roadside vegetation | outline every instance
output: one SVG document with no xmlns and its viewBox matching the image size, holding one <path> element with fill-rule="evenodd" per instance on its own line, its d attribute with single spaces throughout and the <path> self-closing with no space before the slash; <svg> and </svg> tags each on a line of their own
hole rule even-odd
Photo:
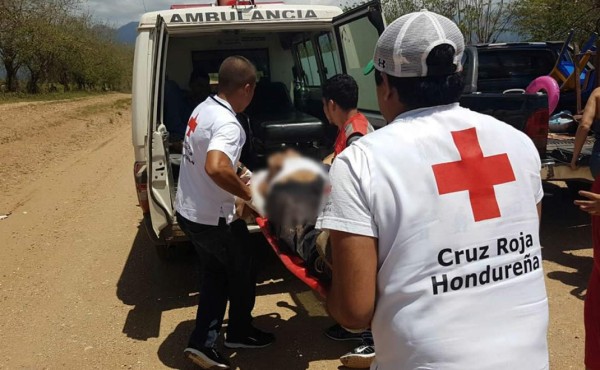
<svg viewBox="0 0 600 370">
<path fill-rule="evenodd" d="M 133 60 L 133 47 L 116 42 L 116 31 L 108 26 L 93 22 L 91 16 L 81 13 L 81 0 L 1 0 L 0 5 L 0 61 L 5 77 L 0 83 L 0 101 L 16 101 L 27 98 L 25 94 L 47 93 L 44 99 L 55 97 L 59 99 L 66 97 L 76 97 L 94 92 L 113 91 L 129 91 L 131 87 L 131 68 Z M 70 94 L 60 97 L 65 91 Z"/>
<path fill-rule="evenodd" d="M 437 12 L 455 20 L 465 36 L 466 42 L 470 44 L 502 42 L 508 37 L 522 41 L 560 41 L 566 39 L 568 33 L 571 29 L 575 29 L 577 42 L 585 42 L 594 31 L 600 33 L 600 0 L 482 0 L 382 0 L 388 23 L 400 16 L 409 12 L 425 9 Z"/>
</svg>

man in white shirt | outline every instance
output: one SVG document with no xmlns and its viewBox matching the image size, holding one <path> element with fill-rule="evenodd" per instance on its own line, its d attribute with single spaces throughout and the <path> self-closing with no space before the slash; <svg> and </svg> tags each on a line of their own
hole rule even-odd
<svg viewBox="0 0 600 370">
<path fill-rule="evenodd" d="M 316 227 L 331 230 L 333 265 L 332 285 L 327 300 L 328 311 L 341 325 L 353 329 L 372 328 L 378 351 L 372 369 L 385 370 L 423 369 L 495 369 L 527 370 L 548 368 L 547 333 L 548 311 L 538 230 L 540 206 L 543 194 L 540 178 L 540 158 L 532 142 L 526 135 L 495 119 L 460 107 L 457 103 L 464 87 L 460 73 L 464 42 L 461 32 L 451 20 L 431 12 L 423 11 L 403 16 L 388 26 L 377 42 L 374 60 L 364 72 L 369 74 L 374 68 L 380 110 L 389 125 L 355 142 L 337 157 L 330 172 L 332 191 Z"/>
<path fill-rule="evenodd" d="M 228 300 L 230 304 L 228 326 L 225 344 L 227 348 L 260 348 L 272 344 L 274 336 L 253 327 L 251 314 L 255 301 L 255 285 L 254 250 L 247 243 L 248 230 L 242 220 L 233 221 L 235 212 L 235 196 L 248 201 L 252 198 L 250 189 L 238 176 L 235 169 L 246 139 L 244 131 L 236 118 L 236 114 L 244 111 L 252 100 L 256 83 L 256 70 L 253 64 L 244 57 L 234 56 L 224 60 L 219 69 L 219 94 L 208 98 L 193 111 L 184 140 L 183 157 L 176 200 L 177 220 L 182 229 L 193 243 L 202 267 L 202 276 L 198 309 L 195 329 L 184 352 L 193 362 L 206 369 L 229 369 L 229 363 L 215 348 Z"/>
</svg>

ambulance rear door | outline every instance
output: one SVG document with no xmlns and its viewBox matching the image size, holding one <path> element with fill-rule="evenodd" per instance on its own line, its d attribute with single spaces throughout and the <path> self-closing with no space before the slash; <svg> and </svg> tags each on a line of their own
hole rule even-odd
<svg viewBox="0 0 600 370">
<path fill-rule="evenodd" d="M 379 111 L 374 76 L 370 74 L 365 76 L 363 72 L 364 67 L 372 60 L 377 41 L 385 26 L 381 5 L 379 1 L 372 1 L 333 18 L 333 23 L 343 72 L 349 74 L 356 80 L 359 87 L 359 98 L 358 107 L 361 112 L 366 115 L 373 126 L 378 127 L 384 126 L 385 122 Z"/>
<path fill-rule="evenodd" d="M 173 200 L 175 191 L 173 178 L 168 160 L 167 144 L 168 132 L 162 121 L 164 101 L 163 95 L 165 76 L 165 67 L 166 63 L 169 37 L 166 23 L 160 14 L 157 18 L 157 23 L 152 35 L 153 43 L 153 59 L 151 80 L 152 87 L 151 101 L 149 113 L 149 130 L 147 147 L 148 169 L 148 193 L 152 228 L 158 237 L 167 225 L 172 224 L 174 216 Z"/>
</svg>

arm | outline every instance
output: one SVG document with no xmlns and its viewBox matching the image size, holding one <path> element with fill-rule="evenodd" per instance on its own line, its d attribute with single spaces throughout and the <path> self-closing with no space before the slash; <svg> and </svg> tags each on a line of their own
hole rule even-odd
<svg viewBox="0 0 600 370">
<path fill-rule="evenodd" d="M 251 199 L 251 192 L 248 186 L 245 185 L 237 175 L 231 165 L 231 160 L 225 153 L 218 150 L 212 150 L 207 153 L 207 157 L 205 165 L 205 170 L 209 177 L 222 189 L 234 195 L 247 201 Z"/>
<path fill-rule="evenodd" d="M 585 107 L 581 121 L 577 129 L 573 153 L 573 157 L 571 163 L 571 169 L 577 169 L 577 161 L 587 137 L 593 122 L 595 118 L 599 118 L 600 114 L 597 114 L 600 107 L 600 88 L 596 88 L 592 93 Z"/>
<path fill-rule="evenodd" d="M 333 162 L 335 155 L 335 153 L 331 153 L 331 154 L 324 158 L 322 162 L 327 165 L 331 165 Z"/>
<path fill-rule="evenodd" d="M 364 329 L 369 327 L 373 317 L 375 306 L 377 267 L 377 238 L 363 236 L 337 231 L 331 231 L 333 270 L 332 284 L 327 299 L 327 308 L 331 316 L 341 325 L 350 329 Z"/>
</svg>

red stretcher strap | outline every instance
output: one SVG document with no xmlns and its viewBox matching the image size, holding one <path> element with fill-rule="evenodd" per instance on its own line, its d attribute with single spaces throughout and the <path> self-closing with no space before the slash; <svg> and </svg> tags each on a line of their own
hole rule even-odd
<svg viewBox="0 0 600 370">
<path fill-rule="evenodd" d="M 288 270 L 312 289 L 318 292 L 322 297 L 326 297 L 326 289 L 318 280 L 309 274 L 304 262 L 300 257 L 287 254 L 281 251 L 275 238 L 270 232 L 268 226 L 268 220 L 264 218 L 257 218 L 256 220 L 263 234 L 276 254 Z"/>
</svg>

